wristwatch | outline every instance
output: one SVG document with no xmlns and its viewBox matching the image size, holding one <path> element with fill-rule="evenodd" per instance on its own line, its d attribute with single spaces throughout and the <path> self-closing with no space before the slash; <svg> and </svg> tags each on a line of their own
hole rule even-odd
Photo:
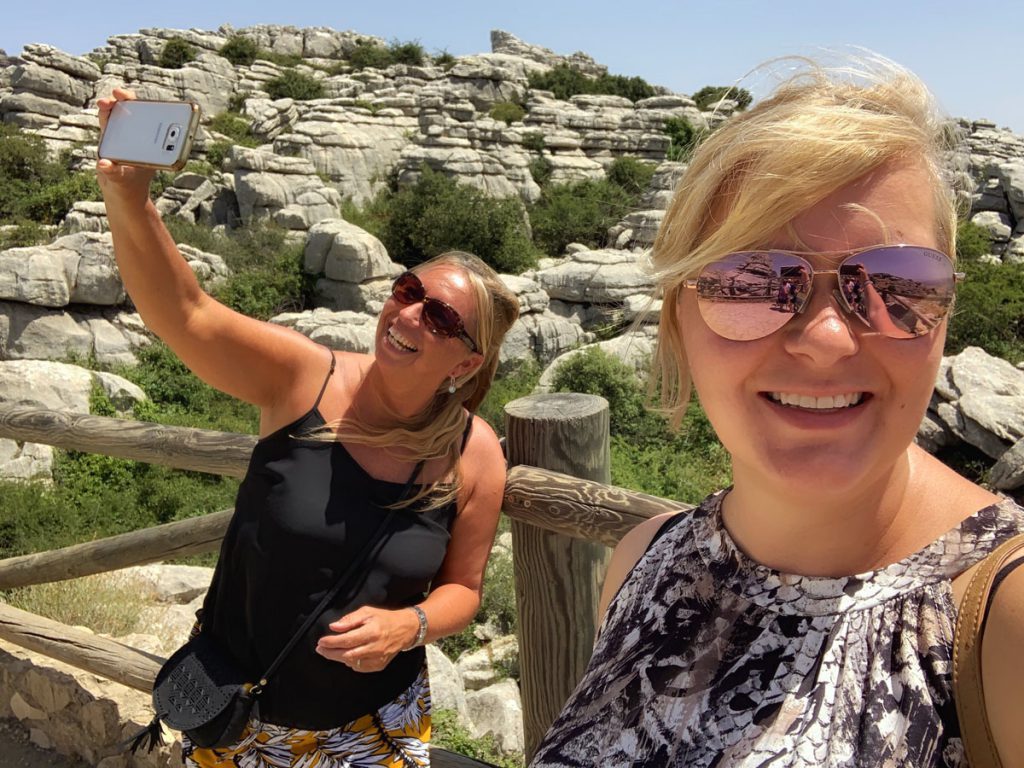
<svg viewBox="0 0 1024 768">
<path fill-rule="evenodd" d="M 408 651 L 420 646 L 423 644 L 427 633 L 428 626 L 426 614 L 419 606 L 414 605 L 409 607 L 417 616 L 419 624 L 417 634 L 413 642 L 404 650 Z"/>
</svg>

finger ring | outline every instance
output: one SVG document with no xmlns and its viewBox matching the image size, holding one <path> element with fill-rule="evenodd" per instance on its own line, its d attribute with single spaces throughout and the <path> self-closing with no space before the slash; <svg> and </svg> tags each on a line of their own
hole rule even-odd
<svg viewBox="0 0 1024 768">
<path fill-rule="evenodd" d="M 357 669 L 361 669 L 361 659 L 357 659 L 354 663 L 354 667 Z"/>
</svg>

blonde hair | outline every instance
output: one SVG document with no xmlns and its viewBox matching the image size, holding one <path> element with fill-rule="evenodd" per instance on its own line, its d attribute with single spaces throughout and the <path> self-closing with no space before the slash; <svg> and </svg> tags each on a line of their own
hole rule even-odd
<svg viewBox="0 0 1024 768">
<path fill-rule="evenodd" d="M 484 359 L 476 369 L 455 380 L 455 393 L 449 393 L 449 381 L 442 382 L 428 406 L 411 420 L 392 413 L 384 424 L 370 424 L 351 413 L 326 425 L 311 435 L 314 439 L 337 440 L 388 449 L 401 445 L 402 457 L 415 461 L 447 458 L 447 465 L 440 481 L 423 486 L 418 493 L 397 506 L 405 507 L 431 495 L 429 508 L 442 506 L 455 498 L 461 486 L 459 463 L 462 439 L 467 423 L 466 410 L 470 420 L 489 390 L 498 364 L 501 345 L 507 332 L 518 318 L 519 300 L 491 267 L 473 254 L 451 250 L 413 268 L 417 274 L 438 266 L 454 267 L 463 273 L 472 287 L 475 301 L 475 327 L 473 336 Z"/>
<path fill-rule="evenodd" d="M 663 297 L 658 342 L 652 367 L 650 392 L 659 392 L 660 404 L 673 429 L 680 425 L 690 397 L 691 380 L 675 311 L 684 281 L 695 276 L 707 264 L 731 252 L 762 246 L 775 232 L 828 195 L 881 166 L 892 163 L 917 162 L 924 165 L 934 192 L 937 241 L 950 258 L 954 258 L 957 209 L 949 151 L 955 136 L 950 123 L 941 117 L 928 90 L 914 74 L 890 61 L 878 57 L 859 62 L 858 66 L 830 70 L 803 59 L 796 60 L 806 68 L 780 85 L 773 94 L 747 112 L 735 115 L 700 145 L 680 181 L 655 239 L 652 256 L 655 281 Z"/>
</svg>

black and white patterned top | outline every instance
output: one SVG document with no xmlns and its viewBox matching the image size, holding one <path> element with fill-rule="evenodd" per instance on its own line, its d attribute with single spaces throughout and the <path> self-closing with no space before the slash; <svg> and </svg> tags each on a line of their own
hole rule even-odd
<svg viewBox="0 0 1024 768">
<path fill-rule="evenodd" d="M 1024 510 L 1009 500 L 984 508 L 922 550 L 883 569 L 845 578 L 807 577 L 781 573 L 750 560 L 736 546 L 720 521 L 721 491 L 682 518 L 641 557 L 610 606 L 588 670 L 536 753 L 532 767 L 590 766 L 772 767 L 945 768 L 966 767 L 952 694 L 951 659 L 956 610 L 950 579 L 1024 529 Z"/>
</svg>

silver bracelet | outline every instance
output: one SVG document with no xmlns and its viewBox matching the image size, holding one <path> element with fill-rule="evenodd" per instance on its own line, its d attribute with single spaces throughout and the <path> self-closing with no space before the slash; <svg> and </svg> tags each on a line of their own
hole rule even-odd
<svg viewBox="0 0 1024 768">
<path fill-rule="evenodd" d="M 423 644 L 427 633 L 428 626 L 426 614 L 419 606 L 414 605 L 408 607 L 417 614 L 419 625 L 417 634 L 413 642 L 404 650 L 408 651 L 420 646 Z"/>
</svg>

